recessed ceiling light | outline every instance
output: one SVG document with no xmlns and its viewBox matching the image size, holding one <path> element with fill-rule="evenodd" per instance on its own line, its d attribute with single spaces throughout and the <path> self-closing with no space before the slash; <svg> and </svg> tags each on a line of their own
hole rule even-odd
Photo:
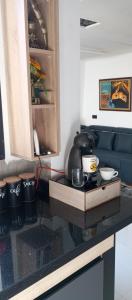
<svg viewBox="0 0 132 300">
<path fill-rule="evenodd" d="M 93 26 L 98 25 L 101 23 L 90 20 L 82 18 L 80 18 L 80 26 L 84 28 L 92 27 Z"/>
</svg>

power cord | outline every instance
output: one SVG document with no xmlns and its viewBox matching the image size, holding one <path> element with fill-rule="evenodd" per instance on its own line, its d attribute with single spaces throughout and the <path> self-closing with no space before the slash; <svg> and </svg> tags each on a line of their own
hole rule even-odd
<svg viewBox="0 0 132 300">
<path fill-rule="evenodd" d="M 35 173 L 36 183 L 36 190 L 38 189 L 39 183 L 40 178 L 42 170 L 48 170 L 53 171 L 59 174 L 63 175 L 65 174 L 63 170 L 59 170 L 52 168 L 51 168 L 47 165 L 46 164 L 42 164 L 42 162 L 40 156 L 38 156 L 39 162 L 37 166 L 36 167 Z"/>
</svg>

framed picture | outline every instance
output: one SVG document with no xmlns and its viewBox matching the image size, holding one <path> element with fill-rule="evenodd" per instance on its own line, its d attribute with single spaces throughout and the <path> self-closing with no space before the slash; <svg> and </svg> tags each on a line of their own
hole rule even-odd
<svg viewBox="0 0 132 300">
<path fill-rule="evenodd" d="M 100 110 L 117 111 L 131 111 L 131 105 L 132 85 L 132 78 L 130 77 L 128 78 L 123 78 L 107 79 L 99 80 L 99 108 Z"/>
</svg>

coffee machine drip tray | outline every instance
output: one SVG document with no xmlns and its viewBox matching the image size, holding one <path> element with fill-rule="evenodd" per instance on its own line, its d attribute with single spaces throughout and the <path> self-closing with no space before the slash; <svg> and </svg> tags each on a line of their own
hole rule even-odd
<svg viewBox="0 0 132 300">
<path fill-rule="evenodd" d="M 54 198 L 62 202 L 77 208 L 83 211 L 86 211 L 90 209 L 108 201 L 114 198 L 116 198 L 120 196 L 121 184 L 120 179 L 116 177 L 108 181 L 103 181 L 100 177 L 93 183 L 95 184 L 90 184 L 81 188 L 77 188 L 73 187 L 69 180 L 68 181 L 65 177 L 61 177 L 56 180 L 50 180 L 49 183 L 49 193 L 50 197 Z"/>
</svg>

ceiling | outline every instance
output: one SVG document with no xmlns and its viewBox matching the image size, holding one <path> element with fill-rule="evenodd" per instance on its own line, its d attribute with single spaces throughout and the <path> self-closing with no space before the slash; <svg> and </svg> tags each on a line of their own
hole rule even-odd
<svg viewBox="0 0 132 300">
<path fill-rule="evenodd" d="M 132 0 L 80 0 L 80 17 L 88 19 L 94 21 L 98 22 L 101 24 L 88 28 L 80 29 L 81 43 L 81 56 L 89 58 L 94 57 L 99 57 L 109 55 L 115 55 L 121 53 L 132 52 Z"/>
</svg>

